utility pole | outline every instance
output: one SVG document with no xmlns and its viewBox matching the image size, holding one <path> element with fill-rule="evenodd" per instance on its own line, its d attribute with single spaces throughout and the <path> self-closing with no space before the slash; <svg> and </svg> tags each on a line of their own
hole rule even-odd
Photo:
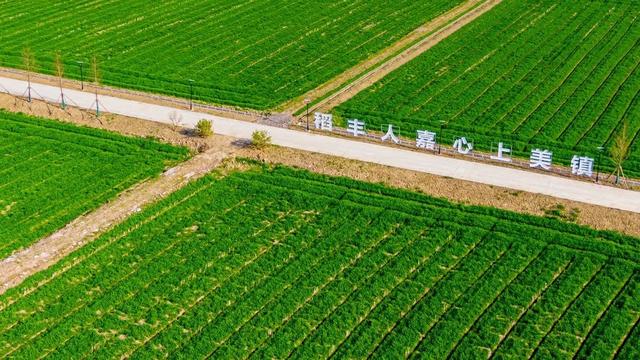
<svg viewBox="0 0 640 360">
<path fill-rule="evenodd" d="M 604 146 L 600 146 L 597 148 L 598 152 L 598 156 L 596 166 L 596 183 L 600 182 L 599 181 L 600 167 L 601 157 L 604 150 Z"/>
<path fill-rule="evenodd" d="M 194 80 L 190 79 L 187 81 L 189 82 L 190 92 L 190 102 L 189 109 L 192 110 L 193 110 L 193 86 Z"/>
<path fill-rule="evenodd" d="M 440 131 L 438 135 L 439 138 L 437 138 L 438 146 L 438 154 L 441 154 L 441 142 L 440 140 L 444 138 L 443 131 L 443 129 L 445 126 L 446 125 L 444 120 L 441 120 L 440 123 Z"/>
<path fill-rule="evenodd" d="M 310 131 L 309 120 L 309 105 L 311 101 L 309 98 L 305 98 L 304 102 L 306 106 L 306 130 L 307 132 Z"/>
<path fill-rule="evenodd" d="M 81 90 L 84 90 L 84 83 L 83 72 L 83 68 L 84 62 L 80 61 L 76 61 L 76 62 L 80 67 L 81 86 Z"/>
</svg>

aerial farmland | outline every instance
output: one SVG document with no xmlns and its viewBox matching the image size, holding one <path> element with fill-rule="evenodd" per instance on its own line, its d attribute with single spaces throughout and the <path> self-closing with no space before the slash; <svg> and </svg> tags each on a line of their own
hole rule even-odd
<svg viewBox="0 0 640 360">
<path fill-rule="evenodd" d="M 115 359 L 636 359 L 640 358 L 640 146 L 639 5 L 632 1 L 575 0 L 291 1 L 17 1 L 0 1 L 0 228 L 0 358 Z"/>
</svg>

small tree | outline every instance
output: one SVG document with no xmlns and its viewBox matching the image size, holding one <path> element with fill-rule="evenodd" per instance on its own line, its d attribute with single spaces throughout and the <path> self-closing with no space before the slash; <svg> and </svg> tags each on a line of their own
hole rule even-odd
<svg viewBox="0 0 640 360">
<path fill-rule="evenodd" d="M 271 138 L 266 131 L 255 131 L 252 133 L 251 142 L 251 147 L 255 148 L 256 149 L 263 149 L 269 145 L 271 144 Z"/>
<path fill-rule="evenodd" d="M 27 90 L 28 96 L 28 100 L 30 103 L 32 99 L 31 96 L 31 83 L 30 79 L 31 75 L 35 68 L 35 56 L 29 47 L 23 49 L 22 54 L 23 65 L 25 70 L 27 71 L 28 88 Z"/>
<path fill-rule="evenodd" d="M 63 109 L 65 108 L 65 104 L 64 95 L 62 84 L 62 80 L 64 73 L 64 67 L 62 61 L 60 52 L 58 51 L 55 55 L 54 64 L 56 76 L 58 77 L 58 81 L 60 90 L 61 98 L 61 108 Z"/>
<path fill-rule="evenodd" d="M 610 157 L 614 164 L 615 168 L 611 175 L 615 174 L 616 180 L 616 184 L 620 184 L 621 179 L 624 178 L 623 164 L 630 154 L 631 144 L 633 140 L 631 136 L 629 136 L 627 123 L 625 122 L 622 127 L 620 131 L 616 136 L 613 141 L 610 151 Z"/>
<path fill-rule="evenodd" d="M 212 122 L 210 120 L 202 119 L 200 120 L 199 120 L 196 126 L 196 131 L 197 135 L 204 138 L 212 136 L 213 134 Z"/>
</svg>

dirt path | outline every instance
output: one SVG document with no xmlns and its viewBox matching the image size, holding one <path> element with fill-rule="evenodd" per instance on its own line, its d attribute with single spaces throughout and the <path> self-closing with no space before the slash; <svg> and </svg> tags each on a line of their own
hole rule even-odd
<svg viewBox="0 0 640 360">
<path fill-rule="evenodd" d="M 420 55 L 497 5 L 503 0 L 470 0 L 413 32 L 404 39 L 385 50 L 384 54 L 380 55 L 366 63 L 361 64 L 345 73 L 328 84 L 324 85 L 309 93 L 296 103 L 291 104 L 291 108 L 297 111 L 303 107 L 304 98 L 317 99 L 336 89 L 346 81 L 379 62 L 384 61 L 381 65 L 363 75 L 347 86 L 310 107 L 310 112 L 320 111 L 327 112 L 350 99 L 360 92 L 377 82 L 387 75 Z M 386 61 L 383 60 L 407 45 L 422 37 L 424 38 Z M 431 35 L 424 37 L 427 33 Z"/>
<path fill-rule="evenodd" d="M 356 77 L 360 76 L 357 80 L 318 104 L 313 106 L 313 110 L 320 109 L 320 105 L 330 104 L 328 100 L 341 98 L 346 95 L 350 94 L 344 101 L 375 82 L 390 72 L 414 58 L 494 6 L 502 0 L 468 0 L 433 20 L 421 26 L 377 54 L 351 68 L 309 92 L 276 107 L 273 112 L 282 112 L 289 120 L 289 115 L 305 107 L 305 99 L 316 100 L 328 95 L 340 88 Z M 190 100 L 165 95 L 148 93 L 139 91 L 100 85 L 97 90 L 99 94 L 166 106 L 188 109 L 190 105 Z M 214 105 L 194 102 L 193 107 L 195 111 L 238 120 L 256 122 L 266 121 L 262 112 L 249 109 L 237 109 L 221 105 Z M 65 89 L 94 91 L 96 85 L 86 82 L 65 78 L 61 80 Z M 0 67 L 0 73 L 3 77 L 26 80 L 27 72 L 19 69 Z M 32 80 L 52 86 L 58 86 L 59 81 L 57 77 L 39 73 L 31 73 Z M 324 105 L 321 109 L 329 109 Z M 374 69 L 364 74 L 370 68 Z"/>
<path fill-rule="evenodd" d="M 75 250 L 93 240 L 102 233 L 140 210 L 144 206 L 163 198 L 185 185 L 189 182 L 205 175 L 218 165 L 232 150 L 231 144 L 225 140 L 216 146 L 175 167 L 168 170 L 159 177 L 140 184 L 122 193 L 114 200 L 105 204 L 96 210 L 77 218 L 65 227 L 29 247 L 19 251 L 0 261 L 0 295 L 8 289 L 17 285 L 32 274 L 47 268 Z"/>
</svg>

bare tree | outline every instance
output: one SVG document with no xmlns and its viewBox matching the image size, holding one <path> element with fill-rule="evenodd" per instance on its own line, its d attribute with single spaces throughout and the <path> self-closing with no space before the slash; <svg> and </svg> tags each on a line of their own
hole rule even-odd
<svg viewBox="0 0 640 360">
<path fill-rule="evenodd" d="M 170 120 L 172 125 L 172 129 L 177 132 L 179 128 L 182 127 L 182 116 L 175 111 L 173 111 L 169 114 L 169 118 Z"/>
<path fill-rule="evenodd" d="M 33 53 L 29 47 L 25 47 L 22 52 L 22 57 L 24 69 L 27 71 L 28 89 L 27 87 L 28 101 L 31 102 L 31 80 L 30 82 L 31 74 L 35 68 L 35 57 Z"/>
<path fill-rule="evenodd" d="M 614 139 L 610 149 L 610 157 L 614 164 L 615 168 L 611 175 L 615 174 L 616 180 L 615 179 L 616 184 L 620 184 L 621 180 L 625 178 L 623 167 L 624 162 L 628 157 L 630 153 L 631 145 L 633 140 L 628 131 L 628 125 L 626 120 L 620 131 Z"/>
<path fill-rule="evenodd" d="M 59 89 L 60 87 L 61 102 L 60 104 L 62 109 L 65 109 L 65 104 L 63 88 L 62 83 L 62 79 L 64 75 L 64 66 L 62 60 L 61 55 L 59 51 L 55 52 L 54 64 L 56 76 L 58 77 Z"/>
</svg>

